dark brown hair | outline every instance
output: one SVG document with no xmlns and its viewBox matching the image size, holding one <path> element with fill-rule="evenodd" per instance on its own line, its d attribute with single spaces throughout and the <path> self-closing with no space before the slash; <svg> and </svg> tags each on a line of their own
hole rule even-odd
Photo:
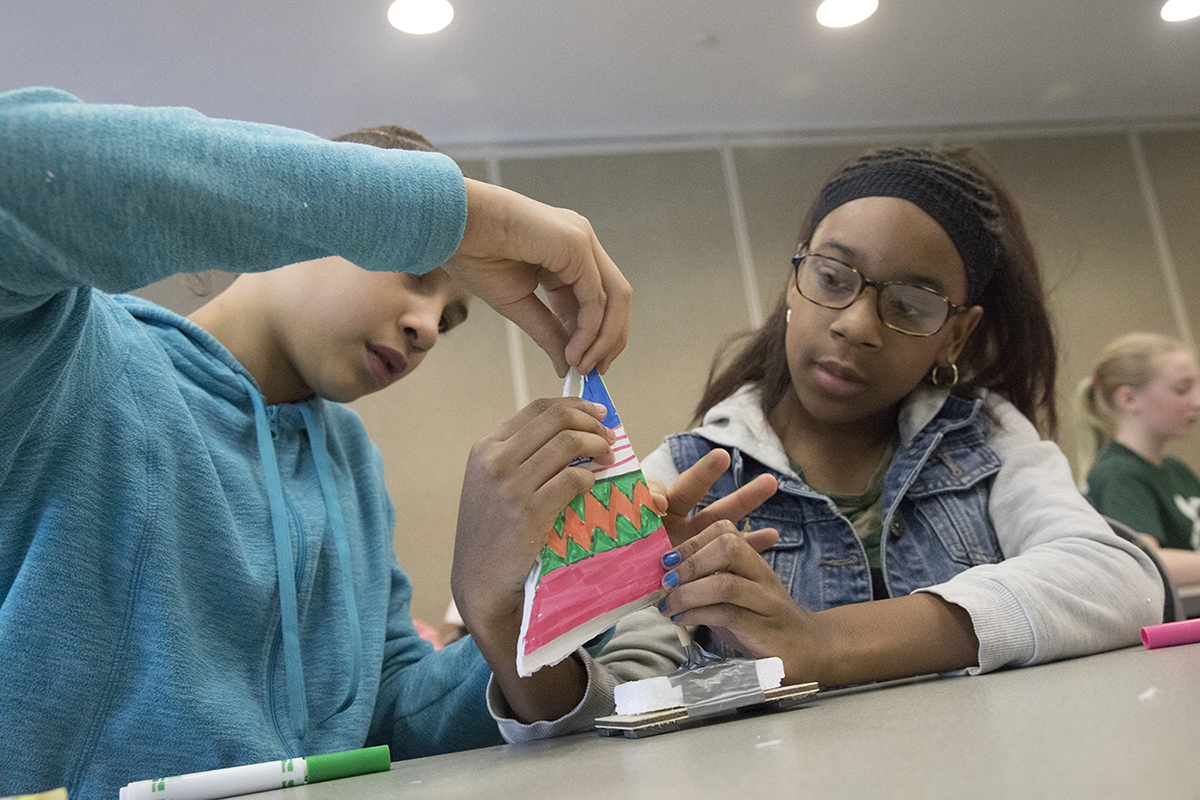
<svg viewBox="0 0 1200 800">
<path fill-rule="evenodd" d="M 422 135 L 410 129 L 394 125 L 382 125 L 374 127 L 361 129 L 334 137 L 331 141 L 340 142 L 349 142 L 369 145 L 385 149 L 400 149 L 430 152 L 438 152 L 436 148 Z"/>
<path fill-rule="evenodd" d="M 961 379 L 953 392 L 968 397 L 974 390 L 986 388 L 1009 400 L 1046 435 L 1053 437 L 1058 429 L 1055 403 L 1056 348 L 1035 253 L 1013 198 L 996 171 L 979 150 L 972 147 L 920 150 L 923 163 L 961 180 L 964 171 L 974 178 L 974 190 L 964 194 L 997 243 L 993 276 L 976 301 L 985 310 L 981 321 L 966 343 L 958 362 Z M 697 407 L 695 421 L 700 421 L 708 410 L 749 382 L 760 390 L 763 413 L 770 414 L 792 388 L 785 346 L 787 304 L 785 290 L 765 324 L 758 330 L 738 336 L 725 345 L 714 360 L 704 394 Z M 877 150 L 842 165 L 827 182 L 826 186 L 856 165 L 895 151 Z M 806 248 L 813 232 L 814 201 L 802 221 L 799 249 Z M 741 340 L 747 340 L 725 368 L 720 369 L 723 354 Z"/>
</svg>

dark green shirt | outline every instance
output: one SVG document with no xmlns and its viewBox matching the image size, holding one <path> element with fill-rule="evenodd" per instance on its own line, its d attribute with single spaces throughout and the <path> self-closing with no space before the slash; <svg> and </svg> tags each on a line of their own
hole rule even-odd
<svg viewBox="0 0 1200 800">
<path fill-rule="evenodd" d="M 1112 442 L 1102 451 L 1088 473 L 1086 491 L 1088 498 L 1101 513 L 1124 523 L 1136 531 L 1153 536 L 1165 547 L 1200 550 L 1200 480 L 1187 466 L 1177 459 L 1165 457 L 1161 466 L 1155 465 L 1124 445 Z"/>
</svg>

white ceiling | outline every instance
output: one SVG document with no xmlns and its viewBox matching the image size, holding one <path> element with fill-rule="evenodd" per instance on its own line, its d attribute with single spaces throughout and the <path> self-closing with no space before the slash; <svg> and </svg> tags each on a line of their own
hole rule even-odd
<svg viewBox="0 0 1200 800">
<path fill-rule="evenodd" d="M 415 127 L 441 146 L 741 133 L 781 133 L 880 128 L 1035 125 L 1060 122 L 1200 119 L 1200 19 L 1170 25 L 1158 19 L 1159 0 L 882 0 L 876 15 L 854 29 L 826 30 L 814 21 L 815 0 L 455 0 L 455 22 L 438 34 L 415 38 L 392 29 L 385 20 L 389 0 L 0 0 L 0 90 L 35 84 L 60 86 L 89 101 L 193 106 L 207 114 L 288 125 L 327 135 L 387 121 Z"/>
</svg>

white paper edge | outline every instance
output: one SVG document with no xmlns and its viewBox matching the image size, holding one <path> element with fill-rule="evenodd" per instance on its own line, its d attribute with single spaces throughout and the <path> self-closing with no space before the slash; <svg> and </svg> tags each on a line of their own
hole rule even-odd
<svg viewBox="0 0 1200 800">
<path fill-rule="evenodd" d="M 521 634 L 518 641 L 517 662 L 518 675 L 528 677 L 542 667 L 557 664 L 585 643 L 614 625 L 625 616 L 653 604 L 661 593 L 661 589 L 625 604 L 579 625 L 525 656 L 524 640 L 532 605 L 533 593 L 527 580 L 525 604 Z M 529 579 L 535 582 L 537 566 Z"/>
</svg>

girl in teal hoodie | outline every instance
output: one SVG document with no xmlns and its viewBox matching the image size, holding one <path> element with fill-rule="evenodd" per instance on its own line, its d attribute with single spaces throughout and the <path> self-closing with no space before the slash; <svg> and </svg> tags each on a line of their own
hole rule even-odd
<svg viewBox="0 0 1200 800">
<path fill-rule="evenodd" d="M 443 331 L 464 319 L 470 290 L 532 333 L 560 367 L 606 368 L 626 340 L 629 288 L 582 218 L 464 178 L 449 158 L 326 141 L 297 131 L 206 118 L 190 110 L 87 105 L 60 91 L 34 88 L 0 95 L 0 729 L 0 796 L 67 786 L 72 798 L 111 796 L 132 780 L 387 743 L 396 759 L 501 742 L 496 722 L 570 725 L 596 703 L 586 652 L 523 681 L 515 676 L 514 602 L 519 627 L 521 580 L 536 554 L 527 547 L 586 479 L 566 466 L 578 454 L 606 458 L 610 436 L 588 403 L 568 399 L 527 408 L 506 431 L 520 433 L 529 457 L 474 471 L 457 542 L 455 573 L 475 578 L 458 603 L 475 636 L 437 652 L 416 634 L 409 616 L 410 587 L 392 552 L 393 510 L 386 496 L 379 453 L 353 412 L 339 404 L 385 386 L 412 370 Z M 121 292 L 172 274 L 213 268 L 247 273 L 190 319 Z M 537 492 L 509 501 L 485 484 L 503 479 Z M 554 314 L 532 295 L 539 282 L 548 289 Z M 471 496 L 502 506 L 471 509 Z M 488 696 L 489 660 L 497 678 Z"/>
</svg>

